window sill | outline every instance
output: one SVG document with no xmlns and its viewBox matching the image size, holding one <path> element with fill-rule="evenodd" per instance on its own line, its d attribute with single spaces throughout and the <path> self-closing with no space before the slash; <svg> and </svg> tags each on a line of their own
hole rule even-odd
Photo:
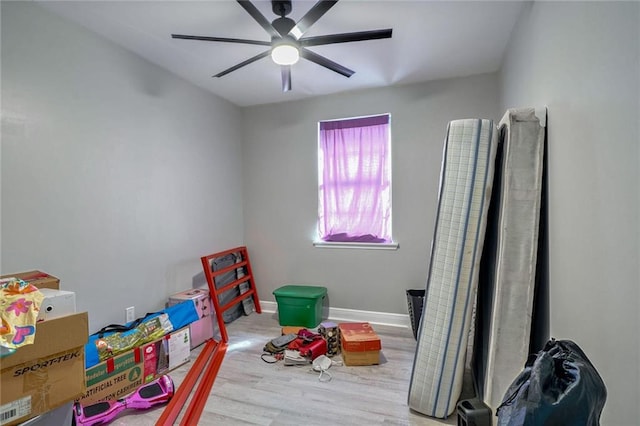
<svg viewBox="0 0 640 426">
<path fill-rule="evenodd" d="M 387 243 L 369 243 L 347 242 L 334 242 L 314 241 L 313 245 L 318 248 L 326 248 L 349 249 L 361 249 L 384 250 L 396 250 L 399 248 L 399 244 L 397 242 Z"/>
</svg>

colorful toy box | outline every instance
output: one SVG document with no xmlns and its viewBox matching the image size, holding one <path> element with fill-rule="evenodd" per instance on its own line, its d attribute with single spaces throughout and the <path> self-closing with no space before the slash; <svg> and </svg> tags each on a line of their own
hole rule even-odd
<svg viewBox="0 0 640 426">
<path fill-rule="evenodd" d="M 193 301 L 200 319 L 194 322 L 189 325 L 191 337 L 191 349 L 195 348 L 214 336 L 214 333 L 218 333 L 215 312 L 208 290 L 204 289 L 191 289 L 176 294 L 170 297 L 168 301 L 168 306 L 172 306 L 187 300 Z"/>
</svg>

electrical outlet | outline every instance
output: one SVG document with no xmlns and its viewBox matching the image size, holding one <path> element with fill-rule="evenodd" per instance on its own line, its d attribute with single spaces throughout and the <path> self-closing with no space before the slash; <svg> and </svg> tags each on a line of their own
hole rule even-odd
<svg viewBox="0 0 640 426">
<path fill-rule="evenodd" d="M 126 308 L 125 312 L 126 316 L 126 323 L 128 323 L 135 320 L 135 307 L 133 306 Z"/>
</svg>

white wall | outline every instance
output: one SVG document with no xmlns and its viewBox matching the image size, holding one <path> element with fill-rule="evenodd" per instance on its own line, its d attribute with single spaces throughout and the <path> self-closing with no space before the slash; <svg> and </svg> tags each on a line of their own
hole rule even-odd
<svg viewBox="0 0 640 426">
<path fill-rule="evenodd" d="M 272 291 L 283 284 L 305 284 L 327 286 L 330 307 L 407 314 L 406 288 L 425 289 L 430 248 L 436 211 L 438 183 L 447 123 L 454 119 L 476 117 L 495 119 L 498 115 L 498 95 L 497 74 L 479 76 L 343 94 L 281 104 L 246 108 L 243 112 L 243 135 L 245 238 L 252 257 L 252 262 L 261 299 L 275 301 Z M 400 247 L 397 251 L 314 248 L 312 244 L 316 231 L 317 209 L 317 122 L 321 120 L 382 113 L 391 113 L 392 127 L 393 207 L 393 234 Z"/>
<path fill-rule="evenodd" d="M 90 332 L 109 323 L 123 323 L 125 307 L 134 305 L 139 315 L 163 308 L 167 296 L 192 286 L 192 276 L 201 273 L 200 256 L 243 243 L 243 228 L 241 188 L 240 109 L 207 93 L 76 25 L 68 23 L 29 2 L 2 2 L 2 274 L 38 268 L 60 277 L 62 288 L 76 292 L 78 309 L 90 311 Z"/>
<path fill-rule="evenodd" d="M 640 134 L 639 130 L 640 68 L 640 3 L 597 2 L 589 3 L 536 2 L 526 10 L 516 27 L 503 65 L 501 77 L 502 107 L 548 104 L 549 218 L 549 269 L 550 329 L 552 337 L 572 339 L 582 347 L 603 377 L 609 393 L 602 420 L 604 426 L 627 426 L 637 424 L 640 417 L 640 359 L 639 308 L 640 220 L 639 196 Z"/>
</svg>

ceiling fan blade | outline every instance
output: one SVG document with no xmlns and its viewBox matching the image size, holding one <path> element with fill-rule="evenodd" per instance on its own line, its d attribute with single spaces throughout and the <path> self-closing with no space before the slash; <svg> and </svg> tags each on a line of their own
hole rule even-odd
<svg viewBox="0 0 640 426">
<path fill-rule="evenodd" d="M 336 4 L 338 0 L 320 0 L 303 16 L 289 32 L 295 39 L 300 39 L 305 32 L 332 7 Z"/>
<path fill-rule="evenodd" d="M 292 90 L 291 79 L 291 66 L 289 65 L 282 65 L 281 67 L 282 83 L 282 91 L 285 92 L 290 91 Z"/>
<path fill-rule="evenodd" d="M 208 41 L 222 42 L 237 43 L 269 46 L 272 44 L 266 41 L 252 40 L 232 38 L 211 37 L 205 36 L 197 36 L 176 34 L 172 34 L 172 38 L 177 39 L 195 40 Z"/>
<path fill-rule="evenodd" d="M 301 46 L 313 46 L 349 42 L 373 40 L 378 39 L 391 38 L 392 34 L 392 29 L 385 29 L 381 30 L 375 30 L 356 32 L 337 34 L 319 36 L 313 37 L 303 38 L 299 40 Z"/>
<path fill-rule="evenodd" d="M 332 61 L 325 57 L 317 54 L 305 48 L 300 48 L 300 56 L 310 61 L 329 69 L 346 77 L 349 77 L 355 73 L 354 71 L 347 68 L 337 63 Z"/>
<path fill-rule="evenodd" d="M 252 63 L 265 57 L 269 56 L 270 52 L 270 50 L 261 53 L 240 63 L 221 72 L 213 76 L 216 77 L 221 77 L 225 75 L 242 67 Z"/>
<path fill-rule="evenodd" d="M 281 37 L 280 33 L 279 33 L 266 18 L 250 1 L 246 0 L 236 0 L 265 30 L 272 37 Z"/>
</svg>

